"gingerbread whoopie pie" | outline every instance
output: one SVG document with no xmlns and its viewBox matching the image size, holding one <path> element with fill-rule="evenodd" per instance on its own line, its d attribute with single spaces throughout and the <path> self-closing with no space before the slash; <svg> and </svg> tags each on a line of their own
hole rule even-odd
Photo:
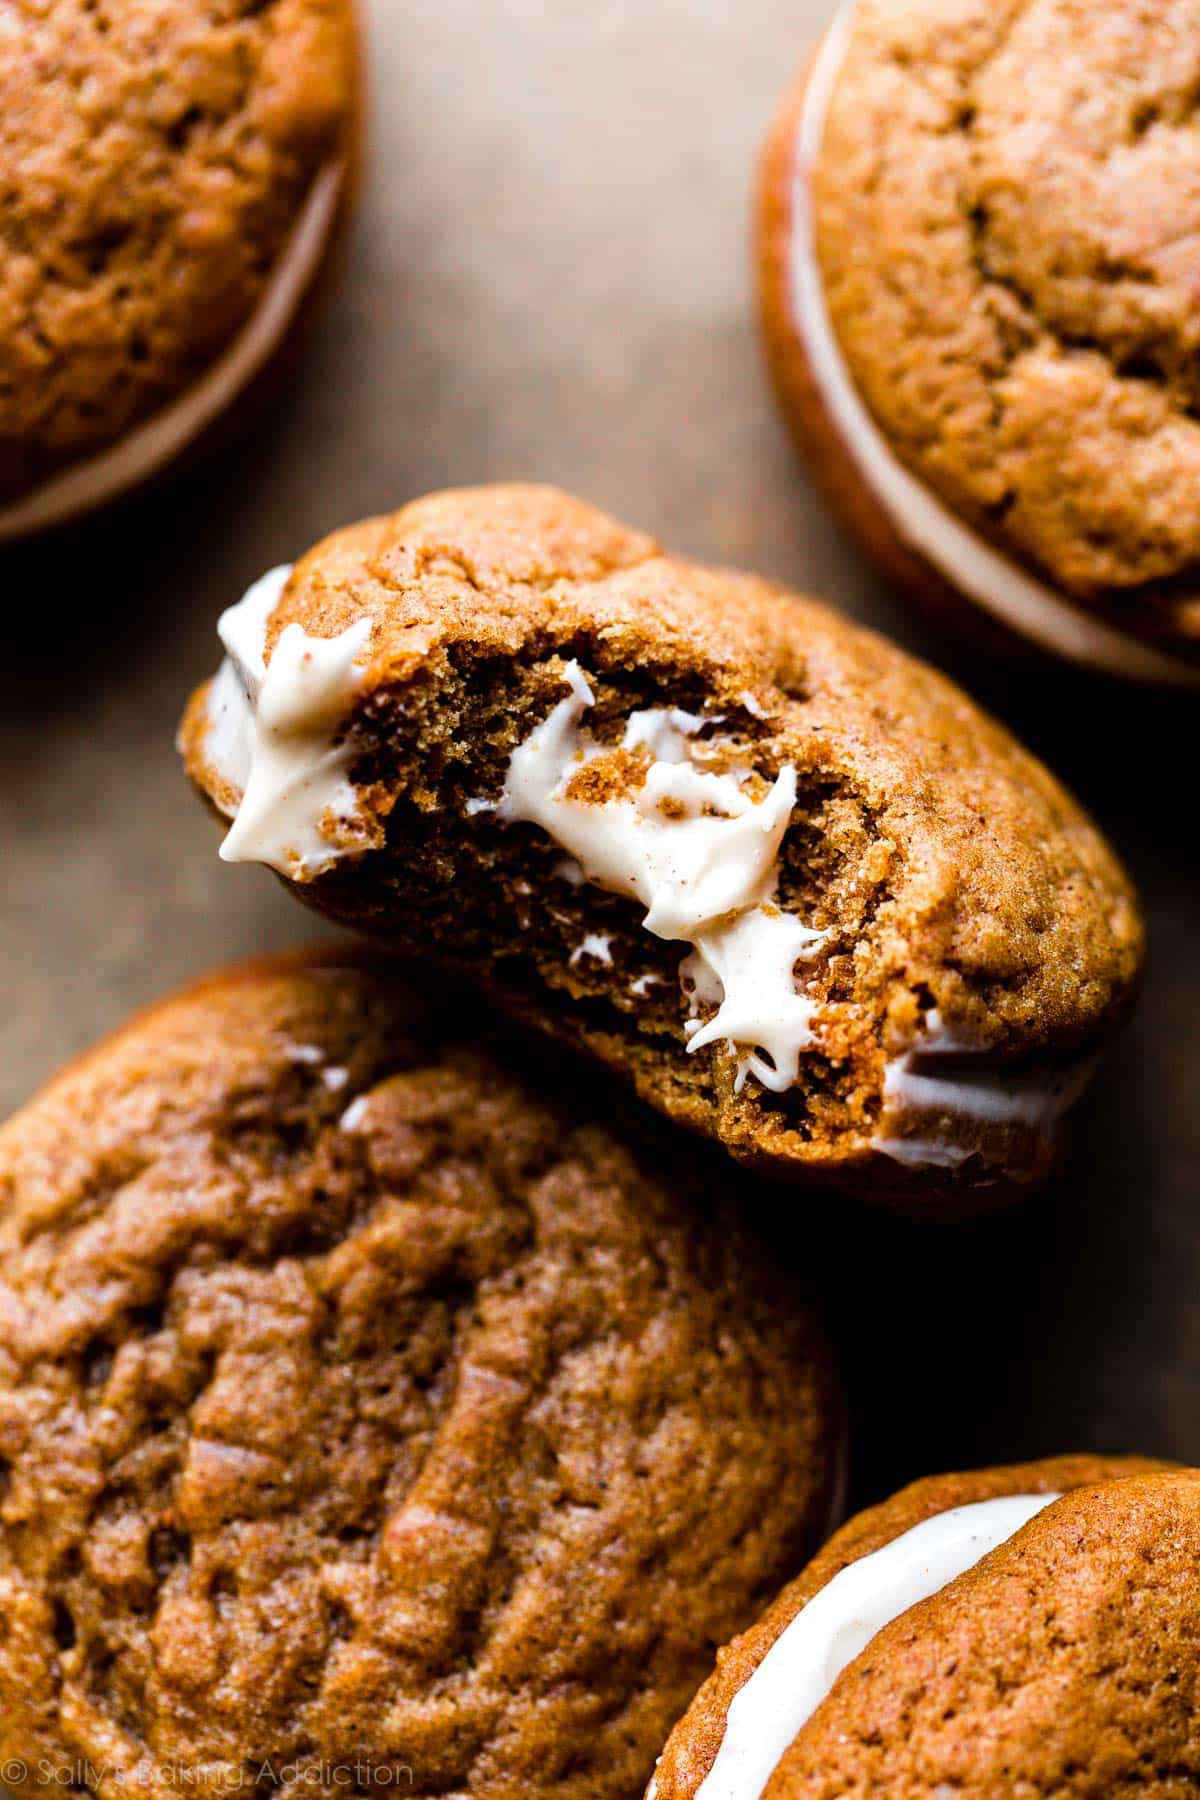
<svg viewBox="0 0 1200 1800">
<path fill-rule="evenodd" d="M 930 602 L 1090 668 L 1153 682 L 1200 685 L 1200 146 L 1194 111 L 1200 76 L 1200 18 L 1190 0 L 847 0 L 785 104 L 764 156 L 758 238 L 760 284 L 770 357 L 784 406 L 831 500 L 884 571 Z"/>
<path fill-rule="evenodd" d="M 5 171 L 0 264 L 0 540 L 56 525 L 112 499 L 163 468 L 250 405 L 299 333 L 339 245 L 356 186 L 360 104 L 354 0 L 17 0 L 0 35 L 0 155 Z"/>
<path fill-rule="evenodd" d="M 1108 1800 L 1124 1794 L 1191 1795 L 1200 1790 L 1200 1472 L 1134 1459 L 1068 1458 L 921 1481 L 844 1527 L 753 1629 L 721 1651 L 717 1667 L 668 1741 L 647 1794 L 657 1800 L 827 1800 L 851 1794 L 901 1800 L 982 1800 L 1019 1795 L 1032 1800 Z"/>
<path fill-rule="evenodd" d="M 310 956 L 235 969 L 166 1001 L 69 1068 L 0 1132 L 0 1760 L 10 1787 L 34 1792 L 42 1770 L 84 1770 L 98 1800 L 189 1786 L 214 1796 L 272 1788 L 623 1800 L 642 1791 L 664 1737 L 710 1666 L 715 1645 L 746 1624 L 827 1527 L 841 1421 L 824 1346 L 792 1285 L 766 1266 L 717 1196 L 644 1128 L 632 1139 L 559 1091 L 514 1075 L 511 1026 L 504 1066 L 478 1042 L 447 1035 L 443 995 L 418 1003 L 385 968 Z"/>
<path fill-rule="evenodd" d="M 1130 997 L 1142 941 L 1135 897 L 1111 851 L 1058 783 L 947 680 L 825 607 L 755 579 L 682 561 L 586 505 L 550 489 L 510 487 L 444 493 L 340 532 L 258 583 L 220 622 L 228 660 L 189 705 L 180 739 L 192 780 L 229 824 L 222 856 L 268 864 L 310 905 L 413 956 L 471 976 L 515 1013 L 616 1068 L 659 1110 L 768 1172 L 932 1199 L 962 1198 L 1047 1171 L 1065 1114 Z"/>
</svg>

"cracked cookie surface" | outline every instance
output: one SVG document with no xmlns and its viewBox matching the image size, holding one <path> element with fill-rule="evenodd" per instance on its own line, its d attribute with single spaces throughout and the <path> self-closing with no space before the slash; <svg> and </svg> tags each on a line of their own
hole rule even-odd
<svg viewBox="0 0 1200 1800">
<path fill-rule="evenodd" d="M 1195 304 L 1200 247 L 1200 27 L 1187 0 L 1095 6 L 1090 0 L 860 0 L 830 105 L 813 181 L 819 262 L 830 316 L 856 384 L 893 447 L 955 510 L 1073 597 L 1146 634 L 1200 639 L 1200 331 Z"/>
<path fill-rule="evenodd" d="M 256 1770 L 368 1765 L 351 1790 L 626 1799 L 639 1793 L 664 1735 L 706 1671 L 716 1643 L 752 1618 L 771 1589 L 816 1542 L 829 1505 L 838 1422 L 825 1353 L 793 1287 L 768 1272 L 711 1191 L 692 1193 L 642 1129 L 636 1150 L 581 1106 L 536 1096 L 480 1049 L 444 1041 L 428 1011 L 381 966 L 315 956 L 231 970 L 163 1003 L 72 1066 L 0 1132 L 0 1756 L 57 1769 L 90 1765 L 97 1795 L 157 1794 L 173 1768 L 212 1794 L 265 1790 Z"/>
<path fill-rule="evenodd" d="M 73 464 L 101 452 L 184 392 L 229 344 L 255 311 L 319 170 L 346 152 L 357 104 L 354 16 L 350 0 L 4 0 L 0 20 L 0 157 L 7 172 L 0 230 L 0 499 L 12 499 Z"/>
<path fill-rule="evenodd" d="M 947 680 L 824 607 L 755 578 L 693 565 L 555 490 L 511 487 L 444 493 L 333 535 L 266 594 L 257 695 L 266 703 L 272 669 L 316 667 L 334 641 L 362 643 L 330 740 L 296 737 L 315 768 L 347 773 L 354 820 L 327 819 L 326 863 L 290 870 L 294 893 L 332 916 L 415 955 L 464 969 L 520 1015 L 602 1058 L 671 1118 L 722 1141 L 741 1160 L 786 1176 L 956 1196 L 1046 1171 L 1069 1094 L 1126 1005 L 1141 953 L 1136 899 L 1110 850 L 1057 782 Z M 605 799 L 645 801 L 655 781 L 663 794 L 654 829 L 692 793 L 707 795 L 687 829 L 702 833 L 714 809 L 775 818 L 778 856 L 758 881 L 759 925 L 794 948 L 796 976 L 764 1024 L 714 1028 L 713 968 L 738 978 L 731 939 L 696 970 L 697 932 L 676 919 L 648 929 L 646 903 L 611 869 L 587 880 L 554 816 L 590 799 L 593 819 L 608 816 Z M 191 701 L 181 739 L 189 774 L 218 810 L 233 816 L 279 741 L 242 692 L 233 665 Z M 586 765 L 539 816 L 515 806 L 512 771 L 553 716 Z M 798 998 L 812 1007 L 809 1033 L 795 1023 L 790 1072 L 758 1053 Z M 255 741 L 240 772 L 221 748 L 234 719 Z M 327 694 L 312 719 L 325 731 Z"/>
</svg>

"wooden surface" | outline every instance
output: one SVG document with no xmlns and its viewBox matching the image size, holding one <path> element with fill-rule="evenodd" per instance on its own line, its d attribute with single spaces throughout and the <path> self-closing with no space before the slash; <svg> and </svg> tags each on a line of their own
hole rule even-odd
<svg viewBox="0 0 1200 1800">
<path fill-rule="evenodd" d="M 856 1500 L 935 1467 L 1063 1449 L 1137 1449 L 1200 1459 L 1200 956 L 1194 790 L 1196 703 L 975 661 L 883 590 L 833 528 L 797 466 L 766 389 L 752 315 L 747 248 L 752 159 L 782 86 L 828 9 L 802 0 L 683 0 L 549 7 L 542 0 L 374 0 L 372 182 L 342 289 L 282 404 L 217 464 L 53 541 L 6 550 L 1 691 L 0 1109 L 15 1108 L 60 1061 L 144 1002 L 211 964 L 312 938 L 315 926 L 261 871 L 218 864 L 215 830 L 180 779 L 171 737 L 186 691 L 215 664 L 214 617 L 260 573 L 337 524 L 444 484 L 534 476 L 568 485 L 694 555 L 748 565 L 825 595 L 947 667 L 1012 724 L 1083 796 L 1133 865 L 1148 903 L 1153 951 L 1141 1009 L 1080 1114 L 1069 1168 L 1051 1191 L 1003 1218 L 946 1228 L 808 1224 L 794 1194 L 772 1192 L 769 1221 L 828 1298 L 853 1404 Z"/>
</svg>

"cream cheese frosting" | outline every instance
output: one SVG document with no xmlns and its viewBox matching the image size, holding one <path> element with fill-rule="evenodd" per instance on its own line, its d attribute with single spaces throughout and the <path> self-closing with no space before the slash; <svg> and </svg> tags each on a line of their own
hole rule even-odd
<svg viewBox="0 0 1200 1800">
<path fill-rule="evenodd" d="M 581 724 L 595 697 L 577 662 L 563 667 L 569 693 L 513 752 L 497 814 L 502 821 L 532 823 L 544 829 L 589 882 L 637 901 L 645 908 L 644 927 L 659 938 L 692 946 L 680 969 L 694 1012 L 687 1025 L 689 1052 L 724 1041 L 738 1060 L 737 1087 L 751 1074 L 775 1092 L 795 1085 L 801 1053 L 811 1045 L 815 1004 L 796 987 L 795 966 L 812 954 L 822 935 L 774 905 L 777 855 L 796 802 L 796 769 L 786 764 L 766 793 L 756 793 L 754 772 L 729 743 L 700 735 L 719 722 L 669 707 L 635 711 L 627 721 L 620 749 L 638 756 L 639 784 L 599 799 L 573 791 L 579 773 L 614 749 L 597 741 Z M 706 1022 L 693 1015 L 700 1004 L 716 1009 Z M 720 771 L 702 765 L 715 752 L 722 752 Z"/>
<path fill-rule="evenodd" d="M 829 104 L 847 52 L 855 11 L 854 0 L 848 0 L 829 27 L 810 72 L 797 133 L 792 189 L 791 299 L 793 320 L 820 396 L 863 481 L 900 536 L 940 572 L 948 582 L 1010 628 L 1043 647 L 1081 665 L 1112 674 L 1171 685 L 1200 686 L 1200 669 L 1100 620 L 1010 559 L 954 514 L 897 457 L 871 415 L 848 368 L 829 315 L 817 253 L 811 185 L 822 144 Z"/>
<path fill-rule="evenodd" d="M 313 280 L 330 239 L 346 174 L 341 161 L 327 165 L 316 177 L 282 255 L 251 318 L 221 357 L 176 400 L 121 438 L 114 446 L 56 475 L 13 504 L 0 509 L 0 541 L 51 527 L 107 502 L 161 470 L 218 419 L 261 372 L 282 343 Z"/>
<path fill-rule="evenodd" d="M 948 1112 L 987 1124 L 1018 1124 L 1036 1130 L 1049 1128 L 1066 1112 L 1084 1089 L 1093 1067 L 1093 1058 L 1062 1070 L 1005 1076 L 996 1069 L 957 1070 L 952 1074 L 937 1074 L 922 1066 L 920 1055 L 911 1051 L 887 1064 L 883 1094 L 907 1110 Z"/>
<path fill-rule="evenodd" d="M 888 1624 L 971 1569 L 1054 1501 L 1058 1494 L 999 1497 L 953 1509 L 925 1520 L 879 1550 L 848 1565 L 830 1580 L 790 1622 L 730 1703 L 721 1747 L 694 1800 L 758 1800 L 783 1754 L 832 1689 L 839 1676 Z"/>
<path fill-rule="evenodd" d="M 924 1034 L 912 1048 L 887 1062 L 884 1077 L 884 1126 L 873 1147 L 896 1162 L 919 1167 L 957 1167 L 977 1153 L 990 1126 L 1017 1126 L 1048 1136 L 1087 1088 L 1098 1058 L 1090 1056 L 1065 1065 L 1018 1072 L 1005 1071 L 984 1046 L 972 1044 L 946 1030 L 936 1009 L 926 1017 Z M 951 1116 L 962 1142 L 934 1135 L 890 1136 L 887 1128 L 909 1115 Z"/>
<path fill-rule="evenodd" d="M 252 587 L 241 602 L 224 612 L 217 628 L 227 655 L 209 691 L 206 755 L 221 781 L 238 799 L 219 855 L 228 862 L 262 862 L 292 879 L 307 880 L 325 871 L 343 856 L 366 847 L 358 794 L 348 775 L 355 751 L 340 732 L 362 680 L 361 659 L 372 633 L 366 617 L 331 639 L 310 637 L 297 622 L 287 626 L 277 640 L 269 666 L 264 659 L 267 625 L 291 573 L 287 565 L 272 570 Z"/>
</svg>

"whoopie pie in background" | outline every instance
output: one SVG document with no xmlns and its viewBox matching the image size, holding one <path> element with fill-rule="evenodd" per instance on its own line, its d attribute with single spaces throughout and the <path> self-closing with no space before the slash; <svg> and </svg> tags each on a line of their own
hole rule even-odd
<svg viewBox="0 0 1200 1800">
<path fill-rule="evenodd" d="M 1144 681 L 1200 685 L 1200 141 L 1193 116 L 1200 71 L 1200 20 L 1187 0 L 853 0 L 841 9 L 787 99 L 764 156 L 758 234 L 759 274 L 767 341 L 781 399 L 818 478 L 847 524 L 887 574 L 937 607 L 1080 664 Z"/>
<path fill-rule="evenodd" d="M 1200 1472 L 1137 1458 L 1073 1457 L 921 1480 L 845 1525 L 751 1630 L 722 1650 L 717 1666 L 667 1743 L 648 1793 L 655 1800 L 836 1800 L 850 1793 L 899 1800 L 988 1800 L 1015 1794 L 1045 1800 L 1103 1800 L 1122 1793 L 1191 1794 L 1200 1782 L 1200 1603 L 1193 1571 L 1200 1551 Z"/>
<path fill-rule="evenodd" d="M 335 257 L 356 194 L 361 118 L 358 28 L 352 0 L 58 0 L 43 6 L 22 1 L 0 39 L 0 162 L 5 172 L 0 221 L 0 541 L 61 523 L 125 492 L 248 411 L 299 336 Z"/>
</svg>

